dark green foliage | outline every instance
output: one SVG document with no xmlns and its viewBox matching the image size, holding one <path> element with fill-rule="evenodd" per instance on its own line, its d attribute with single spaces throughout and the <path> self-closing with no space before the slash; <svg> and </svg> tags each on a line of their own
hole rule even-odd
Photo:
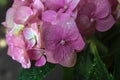
<svg viewBox="0 0 120 80">
<path fill-rule="evenodd" d="M 92 62 L 91 58 L 92 58 L 90 54 L 90 51 L 87 47 L 82 53 L 78 53 L 77 62 L 74 68 L 74 72 L 75 80 L 87 80 L 87 77 L 90 70 L 92 66 Z"/>
<path fill-rule="evenodd" d="M 105 65 L 101 59 L 98 53 L 97 47 L 95 46 L 99 44 L 94 40 L 93 39 L 88 41 L 88 45 L 91 45 L 89 46 L 88 46 L 86 50 L 81 53 L 78 58 L 77 63 L 75 67 L 75 80 L 113 80 L 113 78 L 109 73 Z M 106 52 L 106 49 L 104 49 L 103 52 Z M 102 44 L 101 46 L 103 46 Z M 96 42 L 96 45 L 95 44 Z"/>
<path fill-rule="evenodd" d="M 42 67 L 32 67 L 29 69 L 22 69 L 20 75 L 19 76 L 19 80 L 43 80 L 49 72 L 55 68 L 55 65 L 48 63 L 44 66 Z"/>
<path fill-rule="evenodd" d="M 112 75 L 111 77 L 105 65 L 102 61 L 98 53 L 96 45 L 92 42 L 90 44 L 91 52 L 93 53 L 94 57 L 94 63 L 92 65 L 91 70 L 88 76 L 87 80 L 113 80 Z"/>
</svg>

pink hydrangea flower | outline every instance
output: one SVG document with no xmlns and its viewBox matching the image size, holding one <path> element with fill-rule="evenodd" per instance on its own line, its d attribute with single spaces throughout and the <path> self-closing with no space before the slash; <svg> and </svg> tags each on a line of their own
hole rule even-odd
<svg viewBox="0 0 120 80">
<path fill-rule="evenodd" d="M 80 5 L 78 16 L 76 22 L 77 20 L 77 24 L 80 31 L 83 36 L 87 36 L 94 32 L 95 32 L 95 30 L 103 32 L 108 30 L 112 27 L 115 22 L 115 21 L 111 14 L 111 8 L 108 0 L 80 0 L 83 1 L 79 3 L 79 7 Z"/>
<path fill-rule="evenodd" d="M 58 63 L 62 65 L 67 67 L 71 67 L 74 66 L 74 65 L 76 61 L 76 56 L 75 51 L 78 50 L 76 51 L 81 51 L 83 48 L 85 44 L 78 30 L 75 22 L 73 18 L 70 18 L 70 16 L 66 17 L 62 17 L 65 15 L 69 15 L 70 14 L 62 13 L 59 15 L 59 19 L 57 20 L 58 21 L 53 23 L 55 23 L 56 24 L 52 24 L 53 22 L 51 21 L 49 21 L 46 15 L 46 20 L 45 19 L 43 20 L 47 22 L 44 22 L 43 25 L 43 38 L 45 46 L 45 47 L 47 58 L 48 61 L 54 63 Z M 52 20 L 54 21 L 56 20 Z"/>
</svg>

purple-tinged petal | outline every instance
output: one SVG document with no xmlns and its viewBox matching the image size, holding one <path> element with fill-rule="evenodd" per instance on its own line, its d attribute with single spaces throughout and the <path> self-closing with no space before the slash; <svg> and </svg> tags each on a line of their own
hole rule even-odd
<svg viewBox="0 0 120 80">
<path fill-rule="evenodd" d="M 73 11 L 77 6 L 80 1 L 81 0 L 71 0 L 73 1 L 69 4 L 69 8 L 68 11 Z"/>
<path fill-rule="evenodd" d="M 65 5 L 65 1 L 63 0 L 46 0 L 45 3 L 48 8 L 49 9 L 56 10 L 64 7 Z"/>
<path fill-rule="evenodd" d="M 36 10 L 43 11 L 44 10 L 44 6 L 42 2 L 40 1 L 42 0 L 34 0 L 32 4 L 31 4 L 33 8 L 38 9 Z"/>
<path fill-rule="evenodd" d="M 30 59 L 34 60 L 38 60 L 42 55 L 41 49 L 31 49 L 27 51 L 30 58 Z"/>
<path fill-rule="evenodd" d="M 96 6 L 95 17 L 100 18 L 104 18 L 110 14 L 111 10 L 110 5 L 108 0 L 89 0 L 89 2 L 94 3 Z"/>
<path fill-rule="evenodd" d="M 94 12 L 95 14 L 96 9 L 96 5 L 92 3 L 86 3 L 86 4 L 82 6 L 78 14 L 78 16 L 83 15 L 85 15 L 89 17 L 93 16 Z"/>
<path fill-rule="evenodd" d="M 66 24 L 66 25 L 63 26 L 64 30 L 64 34 L 62 35 L 66 38 L 65 39 L 69 44 L 69 46 L 70 44 L 72 48 L 78 50 L 82 50 L 84 48 L 85 44 L 85 43 L 80 33 L 79 32 L 75 22 L 74 19 L 70 19 Z M 65 27 L 64 28 L 64 26 L 65 26 Z"/>
<path fill-rule="evenodd" d="M 61 26 L 58 26 L 54 25 L 56 26 L 51 25 L 47 24 L 49 25 L 45 24 L 44 23 L 42 31 L 43 35 L 43 39 L 45 46 L 46 49 L 49 50 L 47 49 L 51 50 L 55 49 L 57 47 L 57 43 L 58 43 L 62 36 L 62 34 L 61 36 L 62 30 L 58 28 Z M 51 47 L 50 48 L 50 46 L 51 46 Z"/>
<path fill-rule="evenodd" d="M 96 30 L 95 29 L 95 25 L 94 27 L 95 22 L 93 22 L 95 21 L 91 22 L 88 16 L 84 15 L 79 15 L 76 20 L 77 25 L 80 32 L 83 37 L 88 37 L 94 34 Z"/>
<path fill-rule="evenodd" d="M 76 58 L 74 54 L 72 53 L 74 53 L 74 49 L 68 45 L 64 45 L 66 46 L 61 46 L 61 47 L 56 49 L 59 49 L 55 51 L 53 56 L 56 61 L 57 61 L 64 66 L 69 67 L 73 66 L 74 65 L 76 60 L 75 61 Z M 73 54 L 73 55 L 72 56 L 72 54 Z"/>
<path fill-rule="evenodd" d="M 40 67 L 44 65 L 45 65 L 46 61 L 46 59 L 43 55 L 39 60 L 36 61 L 35 66 Z"/>
<path fill-rule="evenodd" d="M 45 54 L 48 62 L 56 64 L 57 63 L 59 62 L 55 60 L 53 56 L 54 54 L 51 52 L 45 51 L 46 54 Z"/>
<path fill-rule="evenodd" d="M 77 54 L 75 53 L 73 53 L 69 55 L 64 58 L 64 59 L 59 63 L 65 67 L 73 67 L 74 66 L 76 62 Z"/>
<path fill-rule="evenodd" d="M 103 32 L 109 30 L 115 23 L 115 21 L 112 15 L 109 16 L 103 19 L 97 21 L 96 24 L 96 29 L 99 31 Z"/>
<path fill-rule="evenodd" d="M 71 46 L 72 48 L 79 51 L 83 50 L 84 46 L 85 46 L 85 42 L 83 40 L 82 36 L 79 36 L 78 39 L 71 41 L 70 40 Z M 73 42 L 75 43 L 72 43 Z"/>
<path fill-rule="evenodd" d="M 50 23 L 54 21 L 55 21 L 55 20 L 57 17 L 57 13 L 56 12 L 52 10 L 48 10 L 48 11 L 43 12 L 42 16 L 42 20 L 46 22 L 50 22 Z"/>
</svg>

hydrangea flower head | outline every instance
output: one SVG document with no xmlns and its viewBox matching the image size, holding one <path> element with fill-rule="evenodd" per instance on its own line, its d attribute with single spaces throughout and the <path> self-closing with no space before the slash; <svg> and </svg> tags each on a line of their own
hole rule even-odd
<svg viewBox="0 0 120 80">
<path fill-rule="evenodd" d="M 7 10 L 6 19 L 4 23 L 3 23 L 6 28 L 7 28 L 7 32 L 6 37 L 8 45 L 8 55 L 9 55 L 15 60 L 19 62 L 23 67 L 24 68 L 30 68 L 31 64 L 31 60 L 35 60 L 35 66 L 40 67 L 46 64 L 46 62 L 50 62 L 56 64 L 60 64 L 66 67 L 71 67 L 75 65 L 78 51 L 82 51 L 85 45 L 85 43 L 83 39 L 83 37 L 85 38 L 89 35 L 94 34 L 96 30 L 102 32 L 109 30 L 115 22 L 115 21 L 111 13 L 111 11 L 112 3 L 110 6 L 110 1 L 112 2 L 113 0 L 61 0 L 14 0 L 14 2 L 11 8 Z"/>
</svg>

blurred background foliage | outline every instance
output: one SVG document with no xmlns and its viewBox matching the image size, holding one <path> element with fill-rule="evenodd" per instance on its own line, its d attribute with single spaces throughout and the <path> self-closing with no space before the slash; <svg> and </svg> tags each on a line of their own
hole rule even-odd
<svg viewBox="0 0 120 80">
<path fill-rule="evenodd" d="M 4 6 L 3 7 L 7 4 L 7 0 L 0 0 L 0 6 Z"/>
</svg>

